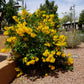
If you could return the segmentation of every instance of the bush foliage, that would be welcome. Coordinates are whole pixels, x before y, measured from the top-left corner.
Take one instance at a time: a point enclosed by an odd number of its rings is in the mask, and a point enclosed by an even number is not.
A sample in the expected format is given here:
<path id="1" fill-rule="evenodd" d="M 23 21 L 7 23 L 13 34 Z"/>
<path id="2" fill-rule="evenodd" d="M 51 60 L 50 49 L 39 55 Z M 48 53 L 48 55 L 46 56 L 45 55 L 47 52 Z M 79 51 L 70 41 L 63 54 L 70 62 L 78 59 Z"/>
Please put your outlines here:
<path id="1" fill-rule="evenodd" d="M 31 14 L 24 9 L 23 8 L 22 13 L 18 13 L 18 16 L 13 16 L 13 19 L 18 23 L 15 25 L 10 27 L 6 27 L 4 28 L 5 30 L 4 34 L 7 36 L 6 43 L 4 43 L 8 46 L 8 50 L 10 48 L 14 57 L 14 59 L 18 64 L 19 68 L 16 68 L 16 71 L 21 71 L 21 72 L 18 76 L 22 74 L 22 71 L 25 71 L 26 69 L 27 68 L 31 66 L 31 67 L 35 65 L 38 66 L 42 67 L 41 68 L 45 67 L 51 69 L 51 70 L 55 70 L 55 67 L 59 64 L 56 64 L 60 62 L 64 66 L 69 69 L 71 69 L 73 63 L 73 59 L 69 56 L 71 55 L 69 53 L 67 57 L 63 51 L 64 47 L 66 46 L 65 37 L 64 35 L 61 35 L 55 30 L 59 28 L 59 25 L 57 25 L 57 21 L 55 19 L 55 15 L 53 14 L 48 14 L 44 11 L 36 10 L 34 14 Z M 21 70 L 19 69 L 20 67 L 21 69 Z M 4 51 L 3 49 L 2 51 Z"/>

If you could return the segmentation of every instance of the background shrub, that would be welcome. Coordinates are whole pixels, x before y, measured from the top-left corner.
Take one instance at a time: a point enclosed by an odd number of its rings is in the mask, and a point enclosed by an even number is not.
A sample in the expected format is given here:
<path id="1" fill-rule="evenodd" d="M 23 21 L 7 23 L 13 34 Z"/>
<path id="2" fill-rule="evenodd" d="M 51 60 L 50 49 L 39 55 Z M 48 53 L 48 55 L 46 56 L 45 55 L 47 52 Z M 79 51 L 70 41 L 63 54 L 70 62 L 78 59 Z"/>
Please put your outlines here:
<path id="1" fill-rule="evenodd" d="M 64 34 L 66 37 L 67 47 L 72 48 L 78 47 L 76 46 L 79 45 L 81 42 L 83 37 L 77 32 L 75 31 L 76 32 L 69 31 L 71 32 L 68 32 Z"/>

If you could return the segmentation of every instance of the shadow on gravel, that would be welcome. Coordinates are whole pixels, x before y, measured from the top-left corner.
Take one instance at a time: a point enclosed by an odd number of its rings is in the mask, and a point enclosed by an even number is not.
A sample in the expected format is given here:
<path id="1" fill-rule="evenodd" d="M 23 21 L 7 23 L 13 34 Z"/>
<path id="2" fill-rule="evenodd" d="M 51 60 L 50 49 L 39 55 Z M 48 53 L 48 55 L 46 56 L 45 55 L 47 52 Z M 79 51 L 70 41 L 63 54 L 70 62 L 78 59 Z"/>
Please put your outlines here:
<path id="1" fill-rule="evenodd" d="M 56 70 L 50 70 L 47 68 L 42 69 L 40 68 L 34 69 L 36 68 L 30 69 L 28 70 L 26 74 L 25 72 L 25 76 L 28 77 L 26 78 L 33 82 L 40 78 L 44 78 L 46 73 L 49 75 L 47 76 L 56 77 L 54 78 L 59 78 L 59 76 L 58 72 L 66 73 L 68 70 L 62 69 L 64 68 L 56 67 Z"/>

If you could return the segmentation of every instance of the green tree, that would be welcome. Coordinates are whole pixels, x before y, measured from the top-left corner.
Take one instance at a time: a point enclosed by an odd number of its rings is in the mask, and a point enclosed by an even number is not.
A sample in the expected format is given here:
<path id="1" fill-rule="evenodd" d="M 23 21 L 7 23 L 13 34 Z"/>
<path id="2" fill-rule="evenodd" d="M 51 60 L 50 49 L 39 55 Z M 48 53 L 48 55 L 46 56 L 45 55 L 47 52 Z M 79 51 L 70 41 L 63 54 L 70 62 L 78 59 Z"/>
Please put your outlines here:
<path id="1" fill-rule="evenodd" d="M 46 0 L 44 5 L 41 4 L 40 6 L 40 10 L 45 10 L 47 13 L 52 14 L 58 14 L 56 13 L 57 11 L 58 6 L 56 5 L 54 5 L 54 1 L 50 2 L 47 0 Z"/>
<path id="2" fill-rule="evenodd" d="M 2 12 L 4 8 L 6 1 L 4 0 L 0 0 L 0 12 Z"/>
<path id="3" fill-rule="evenodd" d="M 79 24 L 84 24 L 84 10 L 82 10 L 82 12 L 80 14 L 79 20 Z"/>
<path id="4" fill-rule="evenodd" d="M 14 0 L 8 0 L 10 1 L 6 4 L 5 4 L 3 12 L 4 14 L 4 18 L 7 20 L 8 24 L 14 24 L 15 22 L 12 18 L 12 16 L 18 15 L 17 14 L 18 9 L 14 7 L 15 3 Z"/>
<path id="5" fill-rule="evenodd" d="M 72 22 L 72 13 L 68 13 L 67 12 L 63 13 L 64 15 L 60 22 L 62 23 L 60 24 L 64 24 L 69 21 L 71 24 Z"/>

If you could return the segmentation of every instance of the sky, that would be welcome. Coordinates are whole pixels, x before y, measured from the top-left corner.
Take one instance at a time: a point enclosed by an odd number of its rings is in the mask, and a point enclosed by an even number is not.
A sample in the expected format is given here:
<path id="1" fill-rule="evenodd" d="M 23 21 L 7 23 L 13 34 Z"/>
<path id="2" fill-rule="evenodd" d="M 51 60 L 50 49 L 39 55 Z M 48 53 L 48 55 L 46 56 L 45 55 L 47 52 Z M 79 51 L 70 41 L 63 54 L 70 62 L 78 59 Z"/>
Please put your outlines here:
<path id="1" fill-rule="evenodd" d="M 84 8 L 84 0 L 49 0 L 51 3 L 51 1 L 55 1 L 55 6 L 57 4 L 58 5 L 58 9 L 57 12 L 59 16 L 60 19 L 61 17 L 62 19 L 63 15 L 62 13 L 66 12 L 70 12 L 70 7 L 74 5 L 75 3 L 75 17 L 79 17 L 79 15 Z M 36 11 L 34 10 L 37 10 L 40 6 L 40 4 L 44 4 L 45 2 L 45 0 L 24 0 L 24 3 L 26 3 L 27 9 L 32 13 Z M 20 0 L 19 2 L 20 6 L 22 4 Z M 9 0 L 6 0 L 7 3 Z M 15 1 L 16 1 L 17 0 L 15 0 Z"/>

